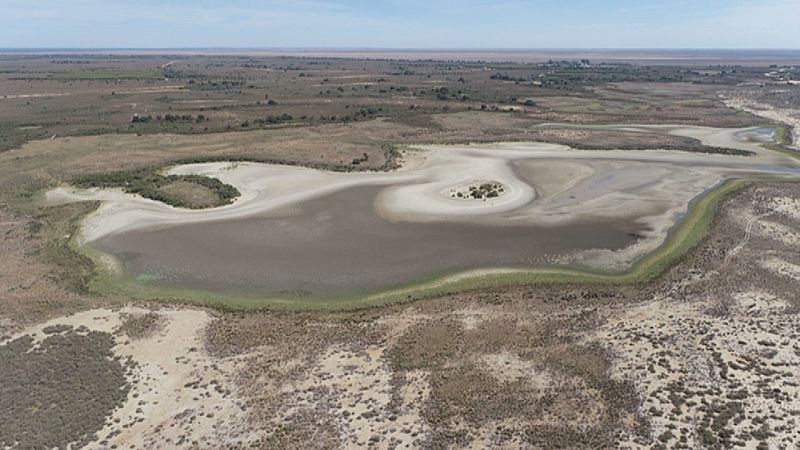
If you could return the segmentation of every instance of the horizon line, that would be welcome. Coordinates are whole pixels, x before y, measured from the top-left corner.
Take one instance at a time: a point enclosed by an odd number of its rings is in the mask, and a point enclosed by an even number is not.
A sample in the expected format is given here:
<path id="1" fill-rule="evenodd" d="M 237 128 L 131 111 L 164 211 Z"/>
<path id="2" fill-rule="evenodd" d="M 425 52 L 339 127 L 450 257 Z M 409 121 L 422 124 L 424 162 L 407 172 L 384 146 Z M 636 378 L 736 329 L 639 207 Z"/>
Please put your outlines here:
<path id="1" fill-rule="evenodd" d="M 139 51 L 190 50 L 206 50 L 293 51 L 420 51 L 424 52 L 447 51 L 487 51 L 510 52 L 541 51 L 800 51 L 800 47 L 795 48 L 789 47 L 343 47 L 305 46 L 273 47 L 238 46 L 226 46 L 216 47 L 212 46 L 180 47 L 48 47 L 0 47 L 0 51 L 40 51 L 55 50 L 59 51 L 80 50 L 112 51 L 135 50 Z"/>

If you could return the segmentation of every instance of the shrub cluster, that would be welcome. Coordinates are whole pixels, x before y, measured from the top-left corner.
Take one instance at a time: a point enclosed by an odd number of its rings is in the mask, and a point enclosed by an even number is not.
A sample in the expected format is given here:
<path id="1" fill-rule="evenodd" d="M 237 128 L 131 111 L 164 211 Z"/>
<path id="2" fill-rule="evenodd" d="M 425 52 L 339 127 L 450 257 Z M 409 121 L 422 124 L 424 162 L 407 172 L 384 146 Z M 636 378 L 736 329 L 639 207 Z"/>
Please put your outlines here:
<path id="1" fill-rule="evenodd" d="M 189 122 L 193 121 L 199 123 L 209 120 L 205 115 L 201 114 L 194 116 L 189 114 L 179 115 L 168 114 L 164 115 L 158 115 L 154 118 L 152 115 L 142 116 L 136 114 L 131 118 L 131 123 L 149 123 L 155 120 L 161 122 L 161 121 L 168 122 Z"/>
<path id="2" fill-rule="evenodd" d="M 47 329 L 48 335 L 37 347 L 30 336 L 21 337 L 0 346 L 0 448 L 42 449 L 47 448 L 79 448 L 94 440 L 110 414 L 126 400 L 129 388 L 125 375 L 127 367 L 114 357 L 112 350 L 114 339 L 107 333 L 58 326 Z"/>
<path id="3" fill-rule="evenodd" d="M 93 174 L 80 176 L 71 181 L 75 186 L 86 188 L 121 188 L 128 193 L 141 195 L 143 197 L 162 202 L 178 207 L 195 207 L 187 202 L 173 196 L 165 195 L 160 189 L 167 185 L 179 181 L 187 182 L 208 188 L 216 193 L 219 198 L 217 206 L 228 204 L 241 194 L 238 189 L 217 179 L 198 175 L 163 175 L 153 168 L 140 168 L 126 171 Z"/>
<path id="4" fill-rule="evenodd" d="M 127 336 L 132 339 L 142 339 L 150 336 L 164 328 L 167 322 L 165 317 L 153 311 L 143 314 L 124 315 L 122 323 L 116 332 Z"/>
<path id="5" fill-rule="evenodd" d="M 280 124 L 294 120 L 293 116 L 286 113 L 278 115 L 270 115 L 263 118 L 255 119 L 252 123 L 259 125 L 271 125 Z M 240 125 L 244 128 L 249 127 L 249 122 L 245 122 Z"/>

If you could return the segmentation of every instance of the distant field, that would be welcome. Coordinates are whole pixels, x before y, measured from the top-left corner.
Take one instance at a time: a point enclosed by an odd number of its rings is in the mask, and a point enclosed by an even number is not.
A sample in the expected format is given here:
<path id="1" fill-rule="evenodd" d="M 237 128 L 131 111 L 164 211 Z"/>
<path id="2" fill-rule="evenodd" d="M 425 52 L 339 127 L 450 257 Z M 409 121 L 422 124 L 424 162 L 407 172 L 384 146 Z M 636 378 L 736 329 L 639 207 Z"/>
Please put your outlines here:
<path id="1" fill-rule="evenodd" d="M 608 63 L 599 58 L 581 61 L 560 60 L 539 62 L 481 61 L 373 60 L 292 56 L 110 55 L 67 54 L 51 55 L 0 54 L 0 151 L 18 147 L 26 141 L 56 137 L 119 133 L 142 135 L 167 133 L 204 134 L 221 132 L 349 125 L 373 122 L 371 135 L 395 142 L 379 119 L 397 125 L 403 140 L 411 143 L 480 140 L 520 140 L 531 125 L 554 122 L 587 124 L 664 123 L 736 127 L 754 124 L 757 119 L 725 107 L 718 93 L 743 82 L 764 78 L 765 67 L 743 67 L 728 71 L 713 67 L 645 66 Z M 479 124 L 448 118 L 479 111 L 485 116 Z M 447 123 L 464 124 L 456 129 L 448 129 Z M 597 141 L 597 134 L 583 144 Z"/>
<path id="2" fill-rule="evenodd" d="M 800 64 L 800 51 L 789 49 L 782 50 L 748 49 L 576 49 L 474 49 L 446 50 L 424 49 L 312 49 L 248 48 L 241 49 L 229 48 L 199 48 L 195 49 L 135 49 L 121 50 L 107 49 L 85 50 L 58 49 L 57 53 L 71 56 L 105 54 L 132 57 L 154 56 L 166 54 L 185 57 L 190 56 L 262 57 L 348 58 L 363 59 L 417 60 L 512 62 L 519 63 L 540 63 L 552 61 L 588 59 L 639 65 L 674 65 L 695 66 L 721 64 L 725 65 L 762 66 L 773 64 Z M 0 48 L 0 54 L 14 55 L 22 53 L 45 54 L 55 52 L 47 49 L 24 51 Z"/>
<path id="3" fill-rule="evenodd" d="M 59 72 L 51 75 L 51 78 L 73 80 L 90 80 L 121 79 L 159 79 L 165 76 L 161 73 L 153 71 L 139 70 L 116 71 L 108 70 L 87 70 L 83 71 Z"/>

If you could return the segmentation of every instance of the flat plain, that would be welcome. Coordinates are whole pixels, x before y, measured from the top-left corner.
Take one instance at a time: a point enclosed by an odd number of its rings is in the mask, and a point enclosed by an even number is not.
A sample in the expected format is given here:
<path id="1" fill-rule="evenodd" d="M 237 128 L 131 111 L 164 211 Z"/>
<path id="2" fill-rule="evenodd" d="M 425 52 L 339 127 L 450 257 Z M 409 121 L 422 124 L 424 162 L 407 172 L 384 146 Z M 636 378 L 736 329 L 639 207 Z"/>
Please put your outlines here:
<path id="1" fill-rule="evenodd" d="M 428 58 L 411 55 L 351 55 L 175 54 L 0 54 L 0 372 L 0 417 L 0 446 L 12 448 L 219 448 L 621 448 L 794 448 L 798 445 L 800 240 L 798 149 L 794 128 L 800 107 L 799 75 L 787 55 L 659 55 L 660 61 L 630 54 L 541 56 L 452 54 Z"/>

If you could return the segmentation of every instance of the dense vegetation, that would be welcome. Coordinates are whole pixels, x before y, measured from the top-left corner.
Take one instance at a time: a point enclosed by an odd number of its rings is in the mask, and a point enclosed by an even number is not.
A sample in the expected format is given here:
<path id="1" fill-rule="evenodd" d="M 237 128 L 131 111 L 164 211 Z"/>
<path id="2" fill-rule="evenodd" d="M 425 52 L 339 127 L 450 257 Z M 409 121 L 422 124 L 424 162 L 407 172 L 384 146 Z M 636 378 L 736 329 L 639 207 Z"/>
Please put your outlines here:
<path id="1" fill-rule="evenodd" d="M 216 194 L 217 200 L 213 206 L 220 206 L 229 204 L 241 194 L 236 188 L 217 179 L 198 175 L 164 175 L 154 168 L 140 168 L 132 170 L 85 175 L 76 178 L 72 181 L 76 186 L 86 188 L 122 188 L 126 193 L 137 194 L 150 199 L 163 202 L 177 207 L 196 208 L 195 204 L 179 196 L 167 194 L 162 188 L 179 181 L 205 187 Z"/>

